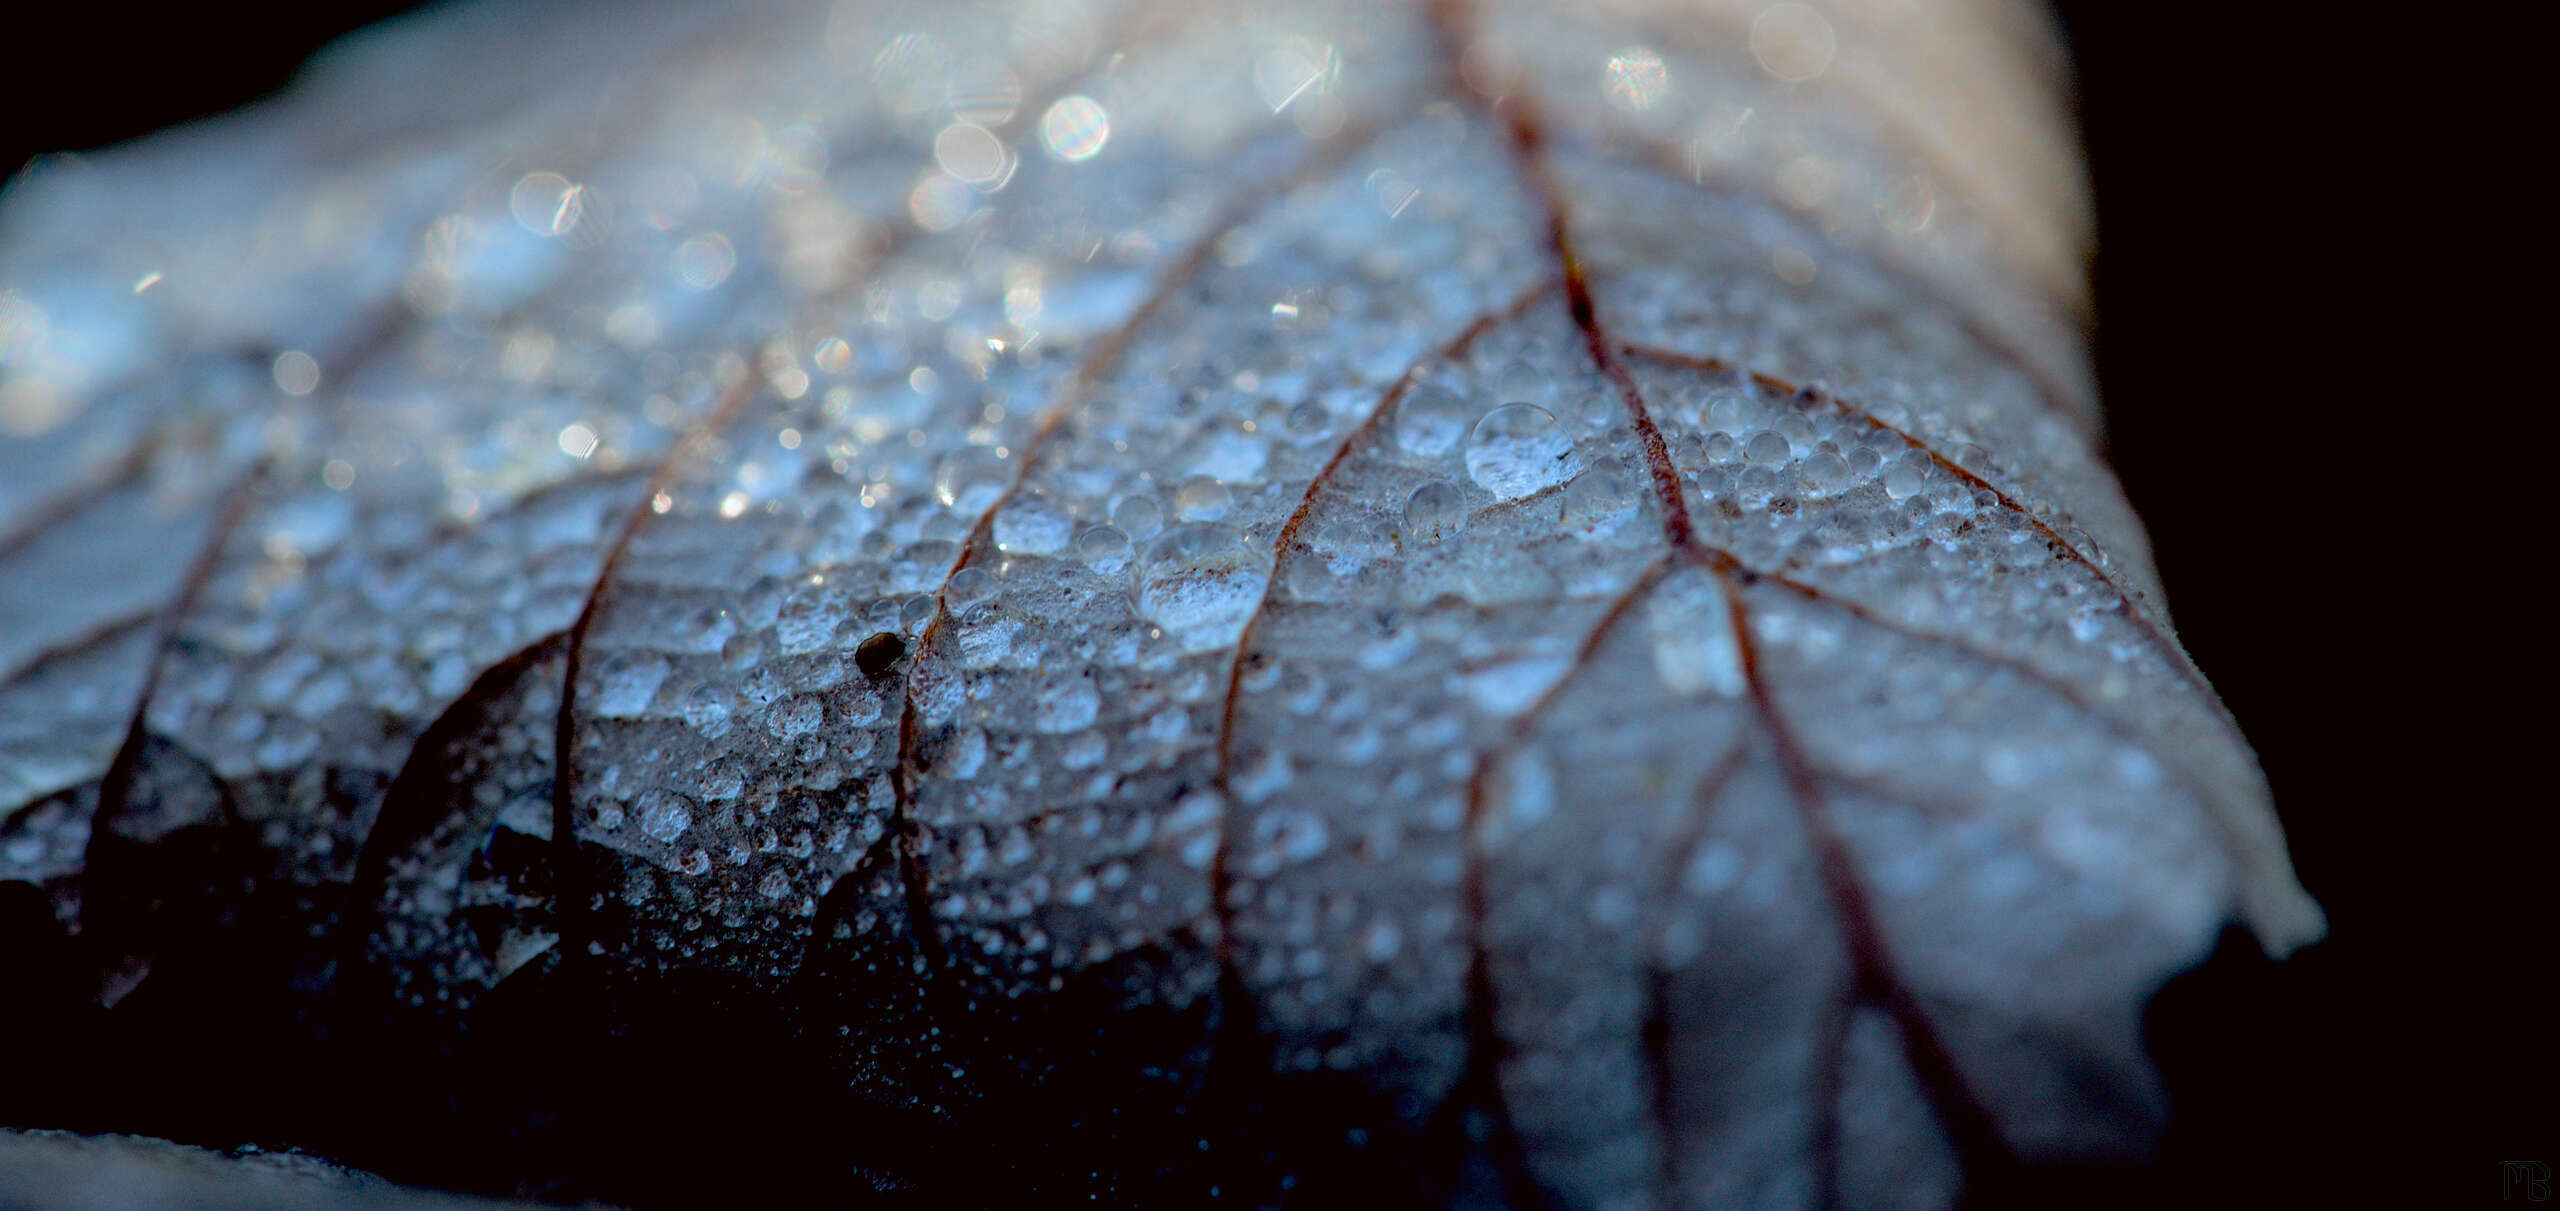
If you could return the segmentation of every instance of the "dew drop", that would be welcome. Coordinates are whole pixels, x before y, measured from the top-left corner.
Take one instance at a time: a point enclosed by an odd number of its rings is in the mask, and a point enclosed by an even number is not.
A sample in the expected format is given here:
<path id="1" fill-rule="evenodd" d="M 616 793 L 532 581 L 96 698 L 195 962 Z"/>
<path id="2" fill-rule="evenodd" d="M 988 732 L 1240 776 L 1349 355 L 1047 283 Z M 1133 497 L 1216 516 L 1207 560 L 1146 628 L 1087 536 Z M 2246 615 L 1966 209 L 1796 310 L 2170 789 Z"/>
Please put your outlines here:
<path id="1" fill-rule="evenodd" d="M 1844 489 L 1851 481 L 1850 467 L 1840 454 L 1825 450 L 1816 453 L 1804 461 L 1800 473 L 1806 487 L 1815 493 L 1828 494 Z"/>
<path id="2" fill-rule="evenodd" d="M 965 513 L 981 513 L 996 501 L 1010 481 L 1011 471 L 1005 460 L 986 447 L 968 446 L 956 451 L 943 459 L 936 471 L 935 490 L 937 498 L 944 504 Z"/>
<path id="3" fill-rule="evenodd" d="M 1415 387 L 1397 406 L 1395 429 L 1398 445 L 1409 454 L 1426 458 L 1440 457 L 1454 449 L 1464 435 L 1469 409 L 1464 399 L 1446 388 L 1428 384 Z"/>
<path id="4" fill-rule="evenodd" d="M 1092 679 L 1079 673 L 1071 673 L 1049 679 L 1036 690 L 1031 706 L 1031 724 L 1034 730 L 1048 734 L 1065 734 L 1079 731 L 1091 725 L 1098 715 L 1100 697 Z"/>
<path id="5" fill-rule="evenodd" d="M 1592 390 L 1581 393 L 1572 405 L 1572 414 L 1586 428 L 1595 431 L 1605 430 L 1625 419 L 1625 413 L 1618 399 L 1610 391 Z"/>
<path id="6" fill-rule="evenodd" d="M 907 597 L 899 607 L 898 621 L 901 630 L 909 632 L 920 632 L 930 621 L 937 611 L 936 599 L 931 593 L 916 593 Z"/>
<path id="7" fill-rule="evenodd" d="M 1239 529 L 1220 523 L 1187 523 L 1171 528 L 1147 546 L 1139 566 L 1135 603 L 1139 613 L 1168 632 L 1185 651 L 1213 650 L 1233 643 L 1263 598 L 1273 563 L 1271 553 L 1250 543 Z"/>
<path id="8" fill-rule="evenodd" d="M 1762 430 L 1751 437 L 1744 447 L 1745 460 L 1752 466 L 1774 468 L 1784 465 L 1792 456 L 1791 445 L 1786 437 L 1772 430 Z"/>
<path id="9" fill-rule="evenodd" d="M 1233 497 L 1226 485 L 1213 477 L 1203 475 L 1191 477 L 1178 488 L 1175 497 L 1175 516 L 1181 522 L 1216 522 L 1226 517 L 1233 505 Z"/>
<path id="10" fill-rule="evenodd" d="M 1553 814 L 1558 799 L 1555 774 L 1541 753 L 1529 747 L 1496 766 L 1488 786 L 1488 802 L 1493 811 L 1485 826 L 1487 845 L 1500 844 L 1539 824 Z"/>
<path id="11" fill-rule="evenodd" d="M 684 700 L 680 709 L 686 722 L 708 739 L 717 740 L 730 730 L 732 707 L 729 692 L 707 683 L 696 688 Z"/>
<path id="12" fill-rule="evenodd" d="M 1638 495 L 1634 479 L 1624 468 L 1612 460 L 1597 465 L 1574 479 L 1564 490 L 1563 519 L 1568 525 L 1589 528 L 1609 526 L 1628 516 L 1637 505 Z"/>
<path id="13" fill-rule="evenodd" d="M 1413 543 L 1435 543 L 1456 535 L 1463 530 L 1466 520 L 1465 504 L 1462 492 L 1453 482 L 1435 479 L 1418 486 L 1410 495 L 1403 511 L 1405 537 Z"/>
<path id="14" fill-rule="evenodd" d="M 1127 534 L 1114 526 L 1103 525 L 1086 529 L 1076 540 L 1076 555 L 1096 572 L 1107 574 L 1115 573 L 1125 568 L 1130 559 L 1132 545 Z"/>
<path id="15" fill-rule="evenodd" d="M 1072 522 L 1063 510 L 1046 494 L 1028 493 L 1011 502 L 998 515 L 993 526 L 993 537 L 999 549 L 1008 554 L 1053 555 L 1065 550 L 1072 534 Z"/>
<path id="16" fill-rule="evenodd" d="M 598 715 L 607 718 L 628 718 L 638 716 L 648 710 L 661 684 L 671 671 L 663 658 L 647 654 L 615 653 L 602 662 L 595 708 Z"/>
<path id="17" fill-rule="evenodd" d="M 1500 499 L 1513 499 L 1539 492 L 1563 482 L 1572 469 L 1573 449 L 1570 439 L 1551 413 L 1534 405 L 1514 402 L 1495 409 L 1478 421 L 1469 437 L 1464 459 L 1470 479 Z"/>
<path id="18" fill-rule="evenodd" d="M 753 668 L 762 661 L 764 653 L 764 642 L 761 636 L 753 633 L 741 633 L 730 636 L 723 644 L 720 653 L 723 666 L 733 671 L 744 671 Z"/>
<path id="19" fill-rule="evenodd" d="M 1302 864 L 1322 856 L 1329 842 L 1329 833 L 1322 819 L 1313 813 L 1301 811 L 1276 810 L 1260 815 L 1253 824 L 1253 838 L 1258 845 L 1265 847 L 1273 866 Z"/>
<path id="20" fill-rule="evenodd" d="M 1113 511 L 1112 522 L 1125 536 L 1137 541 L 1144 541 L 1156 535 L 1162 529 L 1164 516 L 1162 504 L 1153 495 L 1134 495 L 1120 501 Z"/>
<path id="21" fill-rule="evenodd" d="M 1891 498 L 1897 501 L 1905 500 L 1920 492 L 1925 485 L 1926 479 L 1918 455 L 1906 455 L 1894 463 L 1884 476 L 1884 487 Z"/>
<path id="22" fill-rule="evenodd" d="M 1307 400 L 1294 405 L 1287 413 L 1285 419 L 1289 432 L 1301 440 L 1312 441 L 1328 435 L 1333 427 L 1332 414 L 1314 400 Z"/>
<path id="23" fill-rule="evenodd" d="M 1745 687 L 1741 658 L 1731 627 L 1731 614 L 1721 586 L 1707 573 L 1686 568 L 1667 578 L 1656 590 L 1647 617 L 1647 632 L 1652 645 L 1655 668 L 1666 687 L 1682 695 L 1712 694 L 1729 697 L 1740 694 Z"/>
<path id="24" fill-rule="evenodd" d="M 1561 678 L 1569 662 L 1563 657 L 1555 655 L 1526 655 L 1497 661 L 1460 674 L 1456 679 L 1457 684 L 1471 702 L 1482 711 L 1499 716 L 1515 716 L 1527 710 Z"/>
<path id="25" fill-rule="evenodd" d="M 692 820 L 690 805 L 682 796 L 666 791 L 652 791 L 642 797 L 637 805 L 640 828 L 646 835 L 660 842 L 672 842 L 691 828 Z"/>

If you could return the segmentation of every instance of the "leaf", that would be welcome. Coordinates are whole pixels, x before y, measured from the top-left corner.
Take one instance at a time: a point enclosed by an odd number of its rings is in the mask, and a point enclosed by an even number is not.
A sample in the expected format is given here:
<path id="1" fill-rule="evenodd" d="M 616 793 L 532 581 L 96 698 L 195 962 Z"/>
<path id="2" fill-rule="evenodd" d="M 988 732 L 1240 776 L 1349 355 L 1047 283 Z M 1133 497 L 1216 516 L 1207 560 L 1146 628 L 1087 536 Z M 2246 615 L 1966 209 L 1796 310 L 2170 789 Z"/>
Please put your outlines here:
<path id="1" fill-rule="evenodd" d="M 1277 1202 L 1343 1188 L 1442 1203 L 1930 1205 L 2002 1189 L 2027 1167 L 2141 1154 L 2162 1113 L 2138 1029 L 2144 999 L 2236 918 L 2278 954 L 2315 936 L 2246 745 L 2171 635 L 2140 532 L 2103 465 L 2076 323 L 2081 201 L 2031 14 L 1509 4 L 1121 11 L 1056 2 L 743 12 L 459 9 L 350 42 L 278 107 L 20 178 L 0 215 L 0 511 L 0 875 L 42 885 L 84 960 L 28 999 L 108 1005 L 63 1089 L 130 1070 L 112 1129 L 282 1141 L 443 1186 L 647 1200 L 811 1179 L 933 1197 Z"/>

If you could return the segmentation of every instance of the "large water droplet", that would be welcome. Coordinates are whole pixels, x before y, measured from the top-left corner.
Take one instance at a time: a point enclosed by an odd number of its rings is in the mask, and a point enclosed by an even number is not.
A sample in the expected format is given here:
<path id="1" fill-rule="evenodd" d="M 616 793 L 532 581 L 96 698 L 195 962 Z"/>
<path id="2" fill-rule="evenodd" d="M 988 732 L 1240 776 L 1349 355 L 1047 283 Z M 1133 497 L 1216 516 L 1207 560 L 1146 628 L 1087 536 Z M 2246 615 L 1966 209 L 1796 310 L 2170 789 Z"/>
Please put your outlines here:
<path id="1" fill-rule="evenodd" d="M 1480 419 L 1469 437 L 1465 457 L 1469 478 L 1499 498 L 1510 499 L 1527 496 L 1562 483 L 1573 469 L 1573 448 L 1569 437 L 1551 413 L 1534 405 L 1514 403 L 1497 408 Z"/>
<path id="2" fill-rule="evenodd" d="M 1426 384 L 1414 387 L 1397 405 L 1395 432 L 1399 446 L 1409 454 L 1430 459 L 1444 455 L 1455 448 L 1465 433 L 1466 419 L 1470 411 L 1465 400 L 1443 387 Z"/>
<path id="3" fill-rule="evenodd" d="M 1139 613 L 1169 633 L 1186 652 L 1211 650 L 1232 644 L 1263 598 L 1273 564 L 1272 553 L 1249 542 L 1239 529 L 1220 523 L 1187 523 L 1171 528 L 1147 546 L 1139 566 L 1135 602 Z"/>
<path id="4" fill-rule="evenodd" d="M 1417 487 L 1409 497 L 1404 510 L 1404 534 L 1408 541 L 1417 544 L 1434 543 L 1455 535 L 1463 529 L 1466 519 L 1465 504 L 1462 491 L 1454 484 L 1444 480 L 1432 480 Z"/>

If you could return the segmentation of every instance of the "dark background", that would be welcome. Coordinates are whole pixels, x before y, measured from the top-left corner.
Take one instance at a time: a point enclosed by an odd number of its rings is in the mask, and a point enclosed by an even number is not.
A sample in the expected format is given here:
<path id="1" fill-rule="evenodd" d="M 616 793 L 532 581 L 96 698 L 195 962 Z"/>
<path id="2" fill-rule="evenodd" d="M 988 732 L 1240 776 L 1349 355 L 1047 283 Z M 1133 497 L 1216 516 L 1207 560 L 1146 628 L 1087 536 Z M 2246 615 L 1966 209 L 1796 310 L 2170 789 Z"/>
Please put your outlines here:
<path id="1" fill-rule="evenodd" d="M 2487 757 L 2510 743 L 2478 721 L 2480 689 L 2550 663 L 2549 643 L 2487 658 L 2479 634 L 2524 622 L 2440 602 L 2497 599 L 2446 545 L 2465 531 L 2511 524 L 2518 549 L 2540 549 L 2538 522 L 2500 518 L 2471 488 L 2496 474 L 2502 450 L 2475 437 L 2517 405 L 2481 380 L 2514 359 L 2465 362 L 2468 290 L 2437 275 L 2495 237 L 2494 219 L 2447 211 L 2474 183 L 2429 126 L 2457 124 L 2409 62 L 2443 46 L 2438 30 L 2338 25 L 2272 5 L 2178 6 L 2061 0 L 2098 200 L 2096 363 L 2111 415 L 2110 454 L 2151 532 L 2180 635 L 2261 752 L 2304 882 L 2330 913 L 2332 937 L 2275 966 L 2236 934 L 2203 970 L 2172 985 L 2152 1012 L 2153 1041 L 2171 1081 L 2175 1120 L 2158 1175 L 2089 1175 L 2076 1195 L 2336 1195 L 2437 1204 L 2496 1200 L 2500 1160 L 2560 1161 L 2553 1107 L 2552 1001 L 2522 992 L 2550 960 L 2547 815 L 2555 794 L 2495 788 Z M 0 166 L 41 151 L 99 146 L 267 95 L 327 39 L 410 6 L 389 0 L 258 11 L 211 5 L 92 5 L 48 11 L 57 32 L 1 53 Z M 2506 726 L 2532 734 L 2551 714 L 2544 695 Z"/>

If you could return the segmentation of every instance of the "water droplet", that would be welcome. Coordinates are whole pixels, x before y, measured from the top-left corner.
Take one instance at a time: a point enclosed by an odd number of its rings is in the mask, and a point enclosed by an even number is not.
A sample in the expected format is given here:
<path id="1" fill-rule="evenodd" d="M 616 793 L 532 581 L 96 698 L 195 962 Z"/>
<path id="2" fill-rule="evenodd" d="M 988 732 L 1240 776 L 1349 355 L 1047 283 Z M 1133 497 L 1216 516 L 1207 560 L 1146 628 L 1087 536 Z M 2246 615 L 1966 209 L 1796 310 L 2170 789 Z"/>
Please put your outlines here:
<path id="1" fill-rule="evenodd" d="M 1010 481 L 1011 471 L 1005 460 L 987 447 L 968 446 L 954 452 L 942 460 L 935 477 L 935 493 L 942 503 L 964 513 L 981 513 L 996 501 Z"/>
<path id="2" fill-rule="evenodd" d="M 1100 697 L 1092 678 L 1077 672 L 1050 678 L 1036 690 L 1031 707 L 1031 724 L 1034 730 L 1049 734 L 1065 734 L 1079 731 L 1091 725 L 1098 715 Z"/>
<path id="3" fill-rule="evenodd" d="M 1499 498 L 1512 500 L 1561 484 L 1572 470 L 1573 448 L 1570 439 L 1551 413 L 1534 405 L 1515 403 L 1496 408 L 1478 421 L 1468 439 L 1465 460 L 1470 479 Z"/>
<path id="4" fill-rule="evenodd" d="M 1283 865 L 1302 864 L 1322 856 L 1329 842 L 1329 833 L 1323 820 L 1309 811 L 1275 810 L 1260 815 L 1253 823 L 1253 839 L 1262 850 L 1256 865 L 1270 868 L 1259 873 L 1267 874 Z"/>
<path id="5" fill-rule="evenodd" d="M 1805 460 L 1799 471 L 1806 488 L 1821 495 L 1836 492 L 1846 487 L 1851 481 L 1850 467 L 1841 454 L 1828 451 L 1819 451 Z"/>
<path id="6" fill-rule="evenodd" d="M 1785 464 L 1792 456 L 1792 448 L 1786 437 L 1772 430 L 1762 430 L 1751 437 L 1744 447 L 1744 457 L 1753 466 L 1774 468 Z"/>
<path id="7" fill-rule="evenodd" d="M 937 611 L 936 597 L 929 593 L 915 593 L 905 599 L 899 607 L 898 620 L 901 630 L 911 633 L 919 633 L 931 620 Z"/>
<path id="8" fill-rule="evenodd" d="M 603 660 L 599 673 L 599 685 L 594 708 L 599 716 L 607 718 L 627 718 L 639 716 L 648 710 L 661 684 L 670 672 L 670 665 L 662 658 L 650 654 L 614 653 Z"/>
<path id="9" fill-rule="evenodd" d="M 1417 487 L 1409 497 L 1404 510 L 1404 534 L 1409 541 L 1416 543 L 1433 543 L 1457 535 L 1466 523 L 1466 511 L 1462 490 L 1447 480 L 1431 480 Z"/>
<path id="10" fill-rule="evenodd" d="M 1153 495 L 1134 495 L 1120 501 L 1113 511 L 1112 522 L 1119 530 L 1133 540 L 1144 541 L 1156 535 L 1162 528 L 1164 515 L 1161 503 Z"/>
<path id="11" fill-rule="evenodd" d="M 1167 631 L 1187 651 L 1213 650 L 1233 643 L 1262 600 L 1273 564 L 1272 553 L 1249 542 L 1241 531 L 1221 523 L 1188 523 L 1170 529 L 1148 546 L 1140 563 L 1135 601 L 1139 613 Z"/>
<path id="12" fill-rule="evenodd" d="M 1613 460 L 1596 465 L 1573 480 L 1564 491 L 1563 519 L 1570 526 L 1596 528 L 1613 525 L 1631 514 L 1637 503 L 1638 495 L 1634 478 Z"/>
<path id="13" fill-rule="evenodd" d="M 1107 574 L 1116 573 L 1126 566 L 1130 558 L 1132 545 L 1128 536 L 1116 527 L 1106 525 L 1089 528 L 1077 537 L 1076 554 L 1096 572 Z"/>
<path id="14" fill-rule="evenodd" d="M 787 739 L 814 733 L 823 719 L 823 704 L 814 696 L 802 696 L 774 709 L 769 716 L 769 728 L 778 737 Z"/>
<path id="15" fill-rule="evenodd" d="M 1647 626 L 1657 672 L 1668 689 L 1686 695 L 1709 693 L 1730 697 L 1740 694 L 1745 687 L 1740 653 L 1731 630 L 1731 614 L 1722 587 L 1710 574 L 1694 569 L 1684 569 L 1663 580 L 1649 604 Z"/>
<path id="16" fill-rule="evenodd" d="M 1008 504 L 997 516 L 992 534 L 999 549 L 1008 554 L 1054 555 L 1065 549 L 1072 534 L 1072 522 L 1063 510 L 1045 493 L 1026 493 Z"/>
<path id="17" fill-rule="evenodd" d="M 1333 424 L 1332 414 L 1315 400 L 1301 401 L 1290 409 L 1285 418 L 1290 433 L 1301 440 L 1310 441 L 1324 437 L 1331 432 Z"/>
<path id="18" fill-rule="evenodd" d="M 1516 360 L 1503 367 L 1494 377 L 1495 390 L 1499 398 L 1526 401 L 1535 401 L 1551 396 L 1555 382 L 1551 377 L 1536 367 Z"/>
<path id="19" fill-rule="evenodd" d="M 691 804 L 681 796 L 668 791 L 653 791 L 643 795 L 636 806 L 641 830 L 650 837 L 661 842 L 672 842 L 687 831 L 692 825 Z"/>
<path id="20" fill-rule="evenodd" d="M 1175 498 L 1175 514 L 1178 520 L 1185 522 L 1212 522 L 1222 520 L 1232 508 L 1233 499 L 1227 485 L 1206 475 L 1189 478 L 1177 490 Z"/>
<path id="21" fill-rule="evenodd" d="M 1489 781 L 1487 800 L 1492 809 L 1484 824 L 1487 846 L 1498 846 L 1552 816 L 1557 802 L 1556 776 L 1542 754 L 1533 747 L 1522 750 L 1496 766 Z"/>
<path id="22" fill-rule="evenodd" d="M 1440 457 L 1454 449 L 1465 433 L 1466 419 L 1470 411 L 1465 400 L 1443 387 L 1426 384 L 1415 387 L 1398 404 L 1395 423 L 1396 442 L 1409 454 L 1426 458 Z"/>
<path id="23" fill-rule="evenodd" d="M 730 636 L 722 645 L 720 654 L 723 666 L 733 671 L 744 671 L 753 668 L 761 662 L 764 656 L 764 641 L 762 636 L 754 633 L 741 633 Z"/>
<path id="24" fill-rule="evenodd" d="M 1560 679 L 1569 662 L 1560 655 L 1528 655 L 1501 660 L 1460 674 L 1457 680 L 1461 689 L 1480 710 L 1500 716 L 1516 715 L 1528 709 Z"/>
<path id="25" fill-rule="evenodd" d="M 1884 487 L 1891 498 L 1897 501 L 1905 500 L 1921 491 L 1927 482 L 1922 465 L 1926 460 L 1914 452 L 1895 461 L 1884 477 Z"/>
<path id="26" fill-rule="evenodd" d="M 685 697 L 681 709 L 685 721 L 708 739 L 718 740 L 730 730 L 732 707 L 729 693 L 723 689 L 707 684 L 698 687 Z"/>
<path id="27" fill-rule="evenodd" d="M 1579 423 L 1592 431 L 1603 431 L 1626 419 L 1626 414 L 1617 397 L 1611 391 L 1591 390 L 1580 394 L 1572 404 L 1572 414 Z"/>

